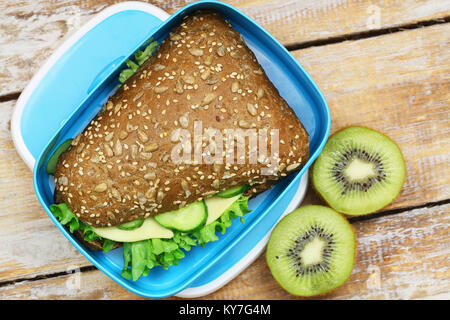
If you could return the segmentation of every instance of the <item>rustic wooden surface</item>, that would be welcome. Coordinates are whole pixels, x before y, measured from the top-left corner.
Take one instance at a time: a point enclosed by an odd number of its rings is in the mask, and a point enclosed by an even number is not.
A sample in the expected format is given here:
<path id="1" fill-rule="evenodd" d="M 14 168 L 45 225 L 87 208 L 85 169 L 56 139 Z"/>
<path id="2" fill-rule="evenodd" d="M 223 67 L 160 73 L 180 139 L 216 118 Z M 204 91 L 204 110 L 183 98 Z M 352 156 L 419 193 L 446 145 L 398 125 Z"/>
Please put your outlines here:
<path id="1" fill-rule="evenodd" d="M 352 275 L 346 283 L 335 291 L 320 297 L 326 299 L 395 299 L 448 298 L 449 281 L 448 262 L 450 255 L 448 244 L 449 204 L 440 206 L 411 210 L 393 217 L 389 215 L 372 219 L 369 223 L 365 221 L 352 223 L 358 240 L 356 263 Z M 54 277 L 30 281 L 26 280 L 3 286 L 1 292 L 4 297 L 19 299 L 133 299 L 140 298 L 116 284 L 96 269 L 80 272 L 72 265 L 74 272 Z M 297 299 L 282 290 L 272 277 L 262 255 L 244 272 L 220 290 L 202 299 Z M 414 225 L 410 224 L 413 219 Z"/>
<path id="2" fill-rule="evenodd" d="M 364 125 L 384 132 L 399 144 L 404 154 L 408 172 L 405 185 L 398 199 L 380 212 L 368 217 L 351 219 L 358 241 L 356 266 L 346 285 L 320 298 L 329 299 L 450 299 L 449 193 L 450 187 L 449 153 L 450 137 L 449 115 L 450 85 L 450 1 L 427 1 L 421 0 L 385 1 L 305 0 L 301 1 L 235 0 L 229 2 L 253 18 L 283 43 L 317 83 L 328 101 L 332 117 L 332 132 L 349 125 Z M 95 14 L 116 1 L 84 1 L 78 0 L 56 1 L 9 0 L 0 2 L 0 242 L 0 299 L 135 299 L 139 297 L 125 290 L 93 267 L 56 229 L 40 206 L 34 194 L 31 173 L 16 153 L 10 134 L 9 122 L 17 97 L 40 66 L 68 35 Z M 272 278 L 262 255 L 246 270 L 223 288 L 202 299 L 297 299 L 280 288 Z M 150 1 L 171 13 L 190 1 Z M 321 203 L 310 189 L 305 203 Z"/>

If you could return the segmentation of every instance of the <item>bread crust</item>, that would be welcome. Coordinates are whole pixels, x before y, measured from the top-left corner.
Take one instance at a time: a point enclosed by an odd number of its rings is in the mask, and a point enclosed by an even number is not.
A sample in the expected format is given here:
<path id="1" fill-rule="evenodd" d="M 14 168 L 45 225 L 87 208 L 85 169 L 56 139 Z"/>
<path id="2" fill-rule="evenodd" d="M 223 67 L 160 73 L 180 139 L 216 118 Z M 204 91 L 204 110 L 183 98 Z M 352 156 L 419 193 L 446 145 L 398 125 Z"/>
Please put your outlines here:
<path id="1" fill-rule="evenodd" d="M 284 177 L 300 169 L 308 160 L 309 144 L 308 134 L 294 112 L 281 97 L 238 32 L 216 12 L 202 11 L 185 18 L 156 51 L 138 70 L 108 101 L 102 110 L 82 133 L 74 139 L 70 148 L 60 156 L 55 172 L 57 200 L 66 202 L 79 219 L 96 227 L 114 226 L 137 219 L 176 209 L 236 185 L 251 185 L 247 195 L 253 195 L 265 190 Z M 194 123 L 200 123 L 204 129 L 211 127 L 223 133 L 230 129 L 279 130 L 279 153 L 274 155 L 277 161 L 276 172 L 270 175 L 261 175 L 261 169 L 266 168 L 269 158 L 261 159 L 255 163 L 238 163 L 237 145 L 230 149 L 235 151 L 232 164 L 223 158 L 223 164 L 202 161 L 195 165 L 193 155 L 190 163 L 177 163 L 173 161 L 174 147 L 182 144 L 174 131 L 195 135 Z M 192 151 L 196 146 L 205 148 L 205 140 L 198 145 L 193 140 Z M 267 141 L 270 147 L 273 139 L 269 137 Z"/>

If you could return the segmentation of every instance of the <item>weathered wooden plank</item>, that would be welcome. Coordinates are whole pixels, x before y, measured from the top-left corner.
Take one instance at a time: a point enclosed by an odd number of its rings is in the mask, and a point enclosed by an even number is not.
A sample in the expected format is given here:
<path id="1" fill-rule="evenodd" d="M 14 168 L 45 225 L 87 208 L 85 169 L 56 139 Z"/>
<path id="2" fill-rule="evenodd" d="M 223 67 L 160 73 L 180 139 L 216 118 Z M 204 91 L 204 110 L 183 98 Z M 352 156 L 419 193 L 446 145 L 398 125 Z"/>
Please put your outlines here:
<path id="1" fill-rule="evenodd" d="M 390 208 L 404 208 L 448 199 L 449 172 L 448 163 L 449 127 L 448 123 L 449 73 L 448 43 L 450 37 L 447 24 L 402 32 L 375 38 L 301 50 L 293 53 L 305 67 L 324 92 L 330 104 L 333 131 L 350 124 L 362 124 L 381 130 L 399 143 L 407 160 L 408 177 L 402 194 Z M 70 266 L 88 266 L 88 261 L 73 249 L 69 243 L 53 225 L 40 206 L 34 194 L 31 173 L 17 155 L 10 137 L 9 122 L 14 101 L 0 103 L 0 240 L 4 249 L 0 250 L 0 281 L 28 278 L 48 273 L 63 272 Z"/>
<path id="2" fill-rule="evenodd" d="M 391 215 L 353 224 L 358 241 L 355 267 L 349 279 L 344 285 L 332 292 L 320 297 L 322 299 L 450 299 L 450 271 L 448 263 L 450 256 L 449 238 L 450 212 L 450 204 L 408 211 L 395 215 Z M 0 287 L 0 299 L 135 299 L 139 297 L 127 291 L 98 271 L 78 272 L 74 265 L 67 275 L 34 281 L 25 281 Z M 265 262 L 265 257 L 263 254 L 244 272 L 220 290 L 201 299 L 299 299 L 284 291 L 273 278 Z"/>
<path id="3" fill-rule="evenodd" d="M 329 299 L 416 299 L 443 294 L 448 298 L 450 294 L 450 275 L 448 260 L 450 254 L 448 229 L 450 205 L 439 206 L 439 207 L 419 209 L 395 215 L 382 217 L 353 224 L 358 241 L 355 267 L 349 280 L 343 286 L 332 292 L 322 297 Z M 256 262 L 241 275 L 232 282 L 208 298 L 226 299 L 232 297 L 247 299 L 291 299 L 295 298 L 282 290 L 273 279 L 264 261 L 263 255 Z"/>
<path id="4" fill-rule="evenodd" d="M 254 19 L 284 44 L 288 45 L 382 28 L 388 28 L 423 21 L 440 19 L 450 15 L 450 0 L 410 0 L 402 1 L 386 0 L 375 4 L 369 0 L 318 0 L 286 1 L 264 0 L 230 0 L 227 1 Z M 121 1 L 111 0 L 65 0 L 61 1 L 45 0 L 37 1 L 29 0 L 0 2 L 0 95 L 21 91 L 40 66 L 61 43 L 66 36 L 72 33 L 96 13 L 108 6 Z M 169 1 L 151 0 L 150 2 L 171 13 L 193 1 L 185 0 L 173 0 Z"/>
<path id="5" fill-rule="evenodd" d="M 408 207 L 450 198 L 450 168 L 449 164 L 450 126 L 449 108 L 450 96 L 450 51 L 445 49 L 450 46 L 450 24 L 444 24 L 357 41 L 353 41 L 296 51 L 292 53 L 312 77 L 324 94 L 330 106 L 332 124 L 331 133 L 349 125 L 362 125 L 381 131 L 398 143 L 404 155 L 407 167 L 407 175 L 405 184 L 399 198 L 385 209 Z"/>
<path id="6" fill-rule="evenodd" d="M 35 195 L 33 187 L 32 174 L 30 170 L 22 161 L 15 149 L 10 134 L 9 121 L 15 101 L 0 103 L 0 242 L 2 246 L 0 253 L 0 280 L 20 278 L 26 275 L 31 277 L 35 275 L 57 270 L 65 270 L 69 264 L 78 263 L 88 264 L 87 260 L 76 250 L 54 226 L 40 205 Z"/>

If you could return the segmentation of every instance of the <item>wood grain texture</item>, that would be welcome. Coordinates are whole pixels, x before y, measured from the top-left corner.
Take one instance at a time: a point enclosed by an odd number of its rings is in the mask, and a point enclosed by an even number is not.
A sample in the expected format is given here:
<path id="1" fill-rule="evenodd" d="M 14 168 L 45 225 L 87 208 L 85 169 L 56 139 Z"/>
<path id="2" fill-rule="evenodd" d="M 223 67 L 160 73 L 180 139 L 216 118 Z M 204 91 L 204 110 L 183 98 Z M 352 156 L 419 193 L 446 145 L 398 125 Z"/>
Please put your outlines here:
<path id="1" fill-rule="evenodd" d="M 319 298 L 328 299 L 450 299 L 450 270 L 448 264 L 450 257 L 449 237 L 450 214 L 450 204 L 439 206 L 419 209 L 360 222 L 353 223 L 358 243 L 355 266 L 349 279 L 343 286 Z M 75 264 L 67 274 L 52 278 L 33 281 L 24 281 L 0 287 L 0 299 L 135 299 L 139 297 L 127 291 L 99 271 L 79 272 Z M 273 278 L 262 255 L 244 272 L 220 290 L 201 299 L 301 299 L 284 291 Z"/>
<path id="2" fill-rule="evenodd" d="M 304 0 L 300 1 L 288 0 L 283 1 L 267 0 L 229 0 L 228 2 L 254 19 L 285 45 L 297 44 L 320 39 L 329 38 L 383 28 L 390 28 L 422 21 L 437 20 L 450 15 L 450 0 L 407 0 L 403 1 L 387 0 L 374 3 L 370 0 Z M 0 96 L 22 90 L 34 74 L 55 49 L 71 34 L 97 13 L 108 6 L 121 1 L 111 0 L 64 0 L 60 1 L 48 0 L 23 0 L 19 1 L 0 1 Z M 179 0 L 164 1 L 160 0 L 147 1 L 171 13 L 193 1 Z"/>
<path id="3" fill-rule="evenodd" d="M 0 103 L 0 242 L 2 246 L 0 250 L 0 281 L 7 279 L 16 279 L 24 276 L 31 277 L 57 270 L 64 271 L 68 265 L 75 263 L 89 264 L 87 260 L 75 249 L 55 227 L 39 203 L 34 192 L 31 171 L 23 162 L 15 150 L 10 133 L 9 122 L 15 101 Z"/>
<path id="4" fill-rule="evenodd" d="M 357 41 L 354 41 L 296 51 L 293 54 L 315 81 L 324 94 L 330 107 L 332 123 L 331 134 L 346 126 L 357 125 L 367 126 L 384 133 L 390 137 L 400 146 L 406 162 L 407 170 L 406 182 L 399 198 L 385 209 L 404 208 L 450 198 L 450 149 L 450 120 L 449 113 L 450 91 L 450 51 L 445 49 L 450 47 L 450 24 L 444 24 Z"/>
<path id="5" fill-rule="evenodd" d="M 404 153 L 408 169 L 406 184 L 399 198 L 388 209 L 414 206 L 448 199 L 449 171 L 448 167 L 449 153 L 449 127 L 448 123 L 449 79 L 448 52 L 441 49 L 449 45 L 448 25 L 440 25 L 431 27 L 374 38 L 297 51 L 295 55 L 322 89 L 329 102 L 332 115 L 332 132 L 347 125 L 362 124 L 381 130 L 399 143 Z M 40 206 L 34 194 L 31 173 L 16 153 L 9 133 L 9 121 L 15 101 L 0 103 L 0 202 L 0 240 L 3 245 L 0 251 L 0 282 L 63 272 L 76 266 L 81 267 L 91 264 L 72 247 L 53 225 Z M 254 265 L 243 273 L 241 279 L 252 279 Z M 248 289 L 246 297 L 257 298 L 256 291 Z M 227 297 L 231 298 L 237 292 L 228 290 Z M 310 191 L 308 197 L 316 201 L 314 193 Z"/>
<path id="6" fill-rule="evenodd" d="M 406 183 L 399 198 L 385 210 L 395 209 L 400 210 L 448 200 L 450 187 L 449 151 L 450 133 L 448 106 L 450 101 L 450 24 L 439 25 L 365 39 L 299 50 L 293 53 L 325 94 L 330 107 L 332 118 L 332 132 L 349 125 L 365 125 L 384 132 L 399 144 L 404 154 L 408 171 Z M 58 232 L 34 196 L 31 173 L 16 153 L 10 135 L 9 123 L 15 100 L 0 103 L 0 241 L 0 298 L 74 298 L 78 299 L 95 298 L 133 299 L 137 297 L 118 286 L 97 270 L 33 281 L 23 280 L 70 271 L 91 264 Z M 359 239 L 358 259 L 352 277 L 346 285 L 324 298 L 335 299 L 380 299 L 449 298 L 449 270 L 448 222 L 449 204 L 410 211 L 354 223 Z M 40 1 L 23 0 L 19 2 L 0 2 L 0 95 L 21 90 L 41 64 L 70 33 L 84 21 L 113 1 Z M 231 2 L 254 18 L 286 44 L 294 43 L 289 38 L 303 27 L 314 29 L 299 41 L 306 41 L 366 30 L 361 24 L 361 15 L 349 13 L 366 11 L 370 1 L 285 1 L 294 6 L 324 8 L 313 15 L 303 14 L 286 20 L 287 10 L 273 1 L 243 1 Z M 236 279 L 222 289 L 206 298 L 215 299 L 292 299 L 271 278 L 262 256 Z M 448 1 L 408 1 L 383 1 L 382 27 L 448 16 Z M 172 12 L 186 2 L 160 1 L 159 6 Z M 310 189 L 306 202 L 320 203 Z M 337 23 L 333 26 L 332 12 L 336 12 Z M 1 283 L 20 280 L 15 284 L 1 286 Z M 76 286 L 78 274 L 81 282 L 79 291 Z M 289 29 L 292 22 L 301 27 Z M 319 32 L 332 30 L 328 36 Z"/>

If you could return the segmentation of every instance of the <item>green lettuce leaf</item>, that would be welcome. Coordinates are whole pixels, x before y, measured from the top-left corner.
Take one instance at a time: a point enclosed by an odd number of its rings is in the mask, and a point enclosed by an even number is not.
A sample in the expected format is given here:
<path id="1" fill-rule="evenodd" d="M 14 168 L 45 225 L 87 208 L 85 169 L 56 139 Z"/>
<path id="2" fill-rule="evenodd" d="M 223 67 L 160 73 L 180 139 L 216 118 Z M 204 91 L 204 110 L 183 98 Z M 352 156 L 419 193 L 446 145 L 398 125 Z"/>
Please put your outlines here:
<path id="1" fill-rule="evenodd" d="M 212 241 L 216 241 L 220 238 L 216 235 L 216 231 L 221 232 L 219 233 L 224 234 L 226 230 L 231 224 L 233 219 L 240 217 L 241 222 L 244 223 L 243 216 L 250 211 L 248 208 L 248 197 L 242 196 L 232 204 L 218 219 L 211 223 L 194 232 L 193 235 L 196 239 L 198 245 L 203 246 L 207 243 Z"/>
<path id="2" fill-rule="evenodd" d="M 107 252 L 113 248 L 116 243 L 114 240 L 104 239 L 95 233 L 90 225 L 87 224 L 80 221 L 70 209 L 66 203 L 62 203 L 60 204 L 51 204 L 50 209 L 53 214 L 60 222 L 63 226 L 68 226 L 71 233 L 77 230 L 81 231 L 83 235 L 85 241 L 91 241 L 98 240 L 103 241 L 103 251 Z"/>
<path id="3" fill-rule="evenodd" d="M 123 254 L 124 266 L 122 271 L 121 274 L 122 277 L 128 280 L 130 280 L 132 276 L 131 269 L 128 268 L 128 267 L 131 263 L 131 244 L 133 243 L 123 243 Z"/>
<path id="4" fill-rule="evenodd" d="M 152 55 L 159 45 L 157 41 L 153 41 L 153 39 L 149 39 L 144 45 L 147 45 L 144 50 L 137 50 L 134 55 L 134 62 L 131 58 L 126 61 L 127 68 L 122 70 L 119 76 L 119 80 L 122 84 L 131 77 L 146 60 Z"/>
<path id="5" fill-rule="evenodd" d="M 250 211 L 248 208 L 248 197 L 242 196 L 237 200 L 215 221 L 207 225 L 192 233 L 182 233 L 174 230 L 174 237 L 170 239 L 150 239 L 138 242 L 124 243 L 124 268 L 122 271 L 122 276 L 127 279 L 137 280 L 141 275 L 146 275 L 151 268 L 159 265 L 166 269 L 173 265 L 177 265 L 185 255 L 184 251 L 189 251 L 191 247 L 197 245 L 204 246 L 207 242 L 216 241 L 220 238 L 215 234 L 220 231 L 223 235 L 226 230 L 231 224 L 233 219 L 240 217 L 241 222 L 244 223 L 243 216 Z M 140 247 L 133 250 L 134 246 Z M 141 252 L 146 249 L 146 253 Z M 142 245 L 143 241 L 146 245 Z"/>
<path id="6" fill-rule="evenodd" d="M 185 251 L 189 251 L 192 246 L 205 246 L 206 243 L 219 240 L 216 231 L 224 234 L 226 230 L 231 224 L 233 219 L 239 217 L 242 223 L 244 223 L 243 216 L 250 211 L 248 208 L 248 197 L 241 196 L 215 221 L 191 233 L 183 233 L 178 231 L 174 231 L 174 236 L 170 239 L 150 239 L 134 242 L 127 242 L 123 243 L 123 256 L 124 264 L 121 274 L 125 279 L 136 281 L 142 276 L 146 276 L 153 267 L 157 266 L 161 266 L 166 269 L 173 265 L 177 265 L 185 255 Z M 78 220 L 66 203 L 56 205 L 51 205 L 50 209 L 62 224 L 69 227 L 70 233 L 78 230 L 83 231 L 85 241 L 99 240 L 103 240 L 103 251 L 108 251 L 114 248 L 115 242 L 108 239 L 103 239 L 95 233 L 90 226 Z"/>
<path id="7" fill-rule="evenodd" d="M 107 252 L 113 249 L 116 243 L 114 240 L 112 240 L 104 238 L 103 240 L 103 244 L 102 248 L 104 252 Z"/>
<path id="8" fill-rule="evenodd" d="M 139 66 L 140 66 L 154 53 L 158 46 L 158 42 L 153 40 L 154 39 L 150 39 L 143 45 L 147 45 L 144 51 L 138 50 L 134 55 L 135 59 Z"/>

